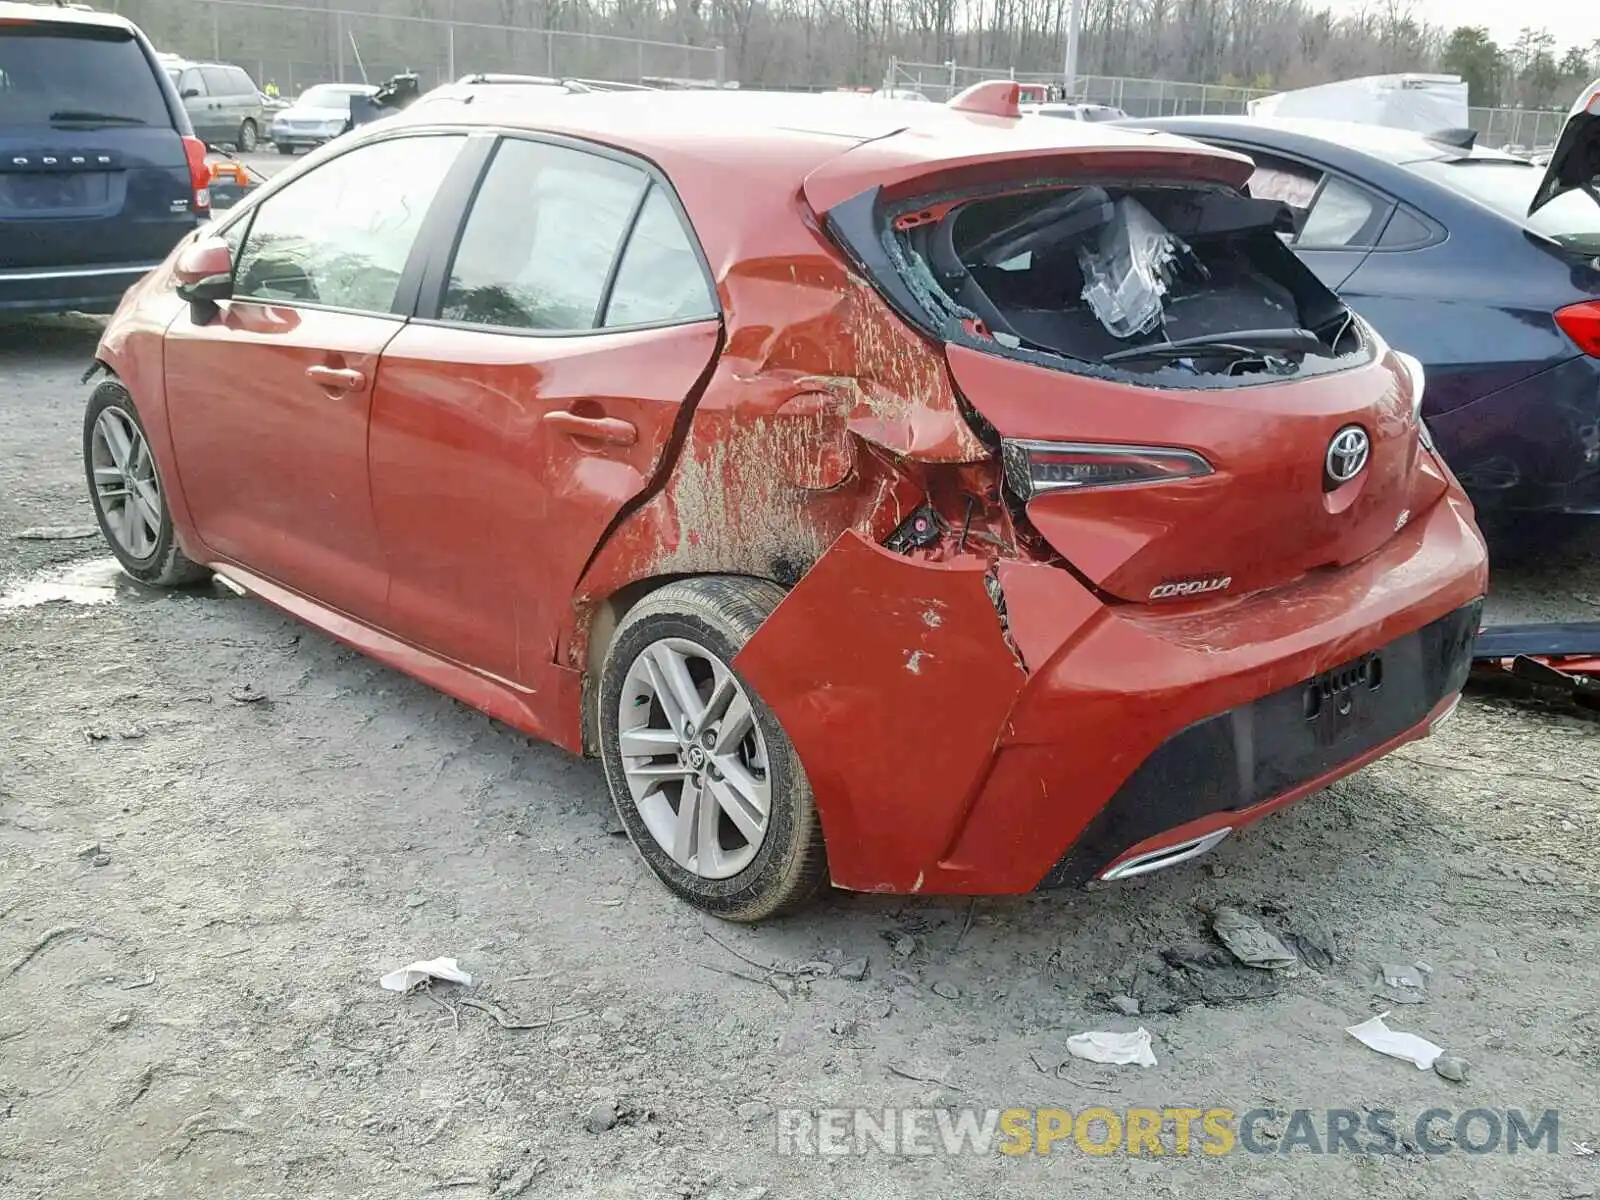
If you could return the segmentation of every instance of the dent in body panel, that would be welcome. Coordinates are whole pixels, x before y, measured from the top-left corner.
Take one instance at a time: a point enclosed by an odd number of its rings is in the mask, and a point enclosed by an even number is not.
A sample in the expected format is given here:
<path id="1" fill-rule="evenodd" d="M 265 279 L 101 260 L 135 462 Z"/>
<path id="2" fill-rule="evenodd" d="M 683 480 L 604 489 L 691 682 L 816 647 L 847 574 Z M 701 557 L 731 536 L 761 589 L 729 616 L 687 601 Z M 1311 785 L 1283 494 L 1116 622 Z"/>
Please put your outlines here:
<path id="1" fill-rule="evenodd" d="M 922 487 L 910 476 L 917 465 L 986 462 L 988 453 L 966 422 L 938 349 L 907 328 L 867 284 L 844 268 L 795 199 L 760 232 L 760 247 L 730 246 L 718 281 L 727 330 L 720 360 L 684 428 L 674 461 L 657 491 L 619 524 L 600 546 L 576 593 L 577 623 L 565 655 L 575 667 L 587 660 L 586 628 L 596 605 L 640 580 L 704 573 L 749 574 L 791 585 L 804 576 L 842 533 L 852 529 L 875 543 L 888 535 L 923 499 Z"/>

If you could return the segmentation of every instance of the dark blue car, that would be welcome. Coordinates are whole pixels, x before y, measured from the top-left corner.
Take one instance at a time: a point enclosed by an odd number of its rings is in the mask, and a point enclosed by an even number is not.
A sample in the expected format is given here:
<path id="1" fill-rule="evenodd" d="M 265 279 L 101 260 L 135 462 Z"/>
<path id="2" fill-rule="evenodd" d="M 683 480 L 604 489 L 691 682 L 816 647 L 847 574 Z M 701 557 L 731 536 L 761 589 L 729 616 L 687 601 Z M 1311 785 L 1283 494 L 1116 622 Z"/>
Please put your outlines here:
<path id="1" fill-rule="evenodd" d="M 0 0 L 0 317 L 58 311 L 111 311 L 129 286 L 165 258 L 179 240 L 207 216 L 209 169 L 177 94 L 145 36 L 130 22 L 114 15 Z"/>
<path id="2" fill-rule="evenodd" d="M 1235 118 L 1167 118 L 1133 122 L 1246 153 L 1256 162 L 1251 194 L 1286 201 L 1295 216 L 1292 245 L 1304 262 L 1397 348 L 1418 357 L 1426 369 L 1425 418 L 1438 445 L 1492 529 L 1520 511 L 1600 512 L 1600 227 L 1600 204 L 1587 190 L 1600 144 L 1600 120 L 1576 109 L 1548 170 L 1518 158 L 1471 147 L 1471 137 L 1448 132 L 1431 137 L 1380 127 L 1329 122 Z"/>

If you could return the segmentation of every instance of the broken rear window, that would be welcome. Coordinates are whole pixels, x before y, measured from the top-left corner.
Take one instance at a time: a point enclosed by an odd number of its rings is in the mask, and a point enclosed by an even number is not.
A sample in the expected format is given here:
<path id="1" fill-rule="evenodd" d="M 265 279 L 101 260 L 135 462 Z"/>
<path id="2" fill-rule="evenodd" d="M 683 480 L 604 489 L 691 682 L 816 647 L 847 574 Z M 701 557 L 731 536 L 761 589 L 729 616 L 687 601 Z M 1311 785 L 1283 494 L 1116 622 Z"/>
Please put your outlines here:
<path id="1" fill-rule="evenodd" d="M 1346 308 L 1283 244 L 1277 232 L 1293 228 L 1287 210 L 1277 201 L 1253 199 L 1219 186 L 1095 186 L 1043 188 L 923 208 L 922 212 L 945 210 L 939 220 L 888 218 L 885 249 L 934 325 L 947 337 L 985 341 L 994 349 L 1053 357 L 1067 368 L 1140 375 L 1161 371 L 1163 384 L 1205 385 L 1220 379 L 1290 375 L 1351 366 L 1372 353 Z"/>

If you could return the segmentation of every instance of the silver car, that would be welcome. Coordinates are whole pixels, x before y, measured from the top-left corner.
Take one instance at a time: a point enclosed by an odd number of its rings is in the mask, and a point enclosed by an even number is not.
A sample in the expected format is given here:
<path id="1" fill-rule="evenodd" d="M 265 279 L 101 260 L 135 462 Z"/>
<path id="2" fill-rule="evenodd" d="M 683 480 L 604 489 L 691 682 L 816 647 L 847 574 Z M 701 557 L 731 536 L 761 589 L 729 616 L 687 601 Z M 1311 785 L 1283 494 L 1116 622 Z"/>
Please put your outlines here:
<path id="1" fill-rule="evenodd" d="M 378 90 L 375 86 L 362 84 L 325 84 L 313 86 L 303 93 L 288 107 L 273 114 L 269 135 L 279 153 L 287 155 L 323 144 L 342 133 L 350 123 L 350 97 L 358 95 L 370 96 Z"/>

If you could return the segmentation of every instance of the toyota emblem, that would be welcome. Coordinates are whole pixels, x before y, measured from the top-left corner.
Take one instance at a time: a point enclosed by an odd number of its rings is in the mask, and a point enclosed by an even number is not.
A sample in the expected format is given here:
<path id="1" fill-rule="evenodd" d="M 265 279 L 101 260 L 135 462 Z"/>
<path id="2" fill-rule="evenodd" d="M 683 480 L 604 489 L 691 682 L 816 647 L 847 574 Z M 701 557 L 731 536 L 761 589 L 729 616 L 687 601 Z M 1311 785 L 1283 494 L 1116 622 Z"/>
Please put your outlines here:
<path id="1" fill-rule="evenodd" d="M 1325 458 L 1325 475 L 1331 489 L 1352 481 L 1366 466 L 1370 455 L 1370 439 L 1365 430 L 1358 425 L 1350 425 L 1339 430 L 1331 440 Z"/>

